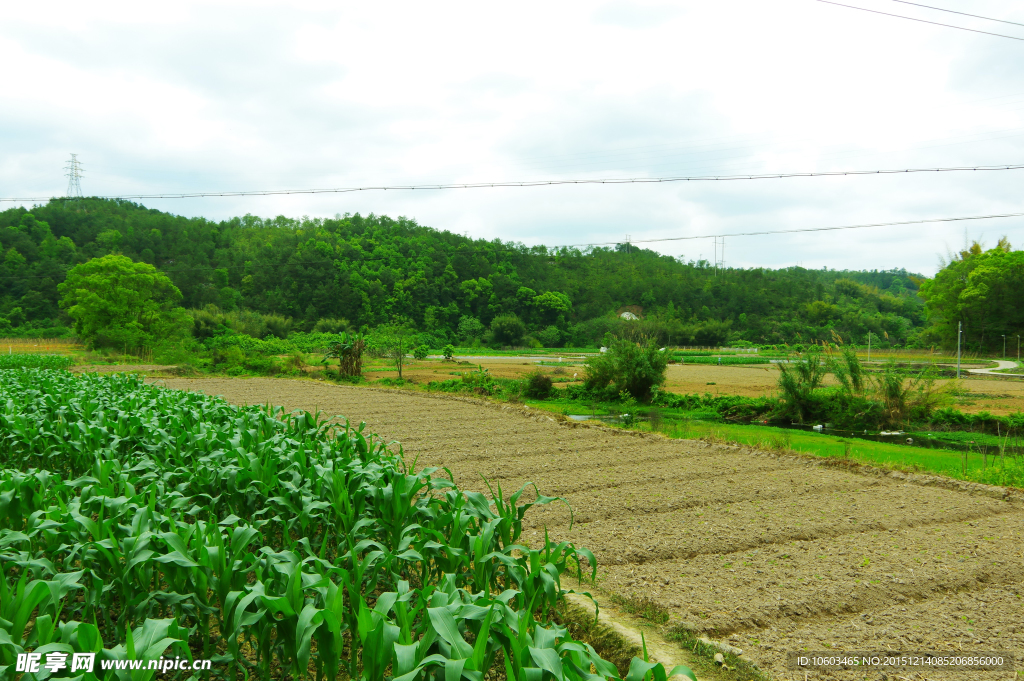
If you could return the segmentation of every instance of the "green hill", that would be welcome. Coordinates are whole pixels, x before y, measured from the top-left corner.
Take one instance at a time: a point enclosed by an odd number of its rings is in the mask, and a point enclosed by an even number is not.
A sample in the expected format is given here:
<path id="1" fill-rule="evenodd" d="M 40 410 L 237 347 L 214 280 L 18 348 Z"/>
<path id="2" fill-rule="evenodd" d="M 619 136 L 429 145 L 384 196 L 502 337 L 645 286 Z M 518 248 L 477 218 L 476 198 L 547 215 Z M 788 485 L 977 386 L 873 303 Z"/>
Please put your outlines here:
<path id="1" fill-rule="evenodd" d="M 530 336 L 547 346 L 592 345 L 623 323 L 616 316 L 625 306 L 642 316 L 641 327 L 665 343 L 707 345 L 747 341 L 757 344 L 802 343 L 836 338 L 863 343 L 868 331 L 899 345 L 923 342 L 924 306 L 916 291 L 921 278 L 902 271 L 849 271 L 763 268 L 714 270 L 708 262 L 686 262 L 637 247 L 551 250 L 511 242 L 476 240 L 416 224 L 415 220 L 356 214 L 327 219 L 260 218 L 249 215 L 219 222 L 173 215 L 126 201 L 87 199 L 73 205 L 57 199 L 28 211 L 18 207 L 0 213 L 0 334 L 43 334 L 68 323 L 61 316 L 56 288 L 69 268 L 88 259 L 115 252 L 156 265 L 180 287 L 186 308 L 216 305 L 224 311 L 245 310 L 291 317 L 293 330 L 311 330 L 318 320 L 330 318 L 360 329 L 403 317 L 440 340 L 466 342 L 483 335 L 496 316 L 514 314 L 522 319 Z"/>

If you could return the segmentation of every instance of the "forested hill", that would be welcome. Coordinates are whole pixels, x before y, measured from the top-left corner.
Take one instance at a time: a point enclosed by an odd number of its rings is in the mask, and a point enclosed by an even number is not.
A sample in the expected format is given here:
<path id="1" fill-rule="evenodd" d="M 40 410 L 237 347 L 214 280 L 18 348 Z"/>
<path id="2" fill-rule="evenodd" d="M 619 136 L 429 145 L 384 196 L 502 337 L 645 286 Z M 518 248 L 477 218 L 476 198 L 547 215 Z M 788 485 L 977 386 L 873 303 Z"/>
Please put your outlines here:
<path id="1" fill-rule="evenodd" d="M 922 303 L 916 293 L 920 279 L 903 271 L 850 271 L 787 269 L 714 269 L 706 262 L 686 262 L 635 247 L 553 251 L 509 242 L 476 240 L 422 226 L 409 219 L 357 214 L 327 219 L 263 219 L 247 216 L 220 222 L 171 215 L 126 201 L 86 199 L 74 204 L 56 200 L 28 211 L 19 207 L 0 213 L 0 241 L 3 251 L 0 292 L 0 333 L 23 332 L 63 325 L 56 288 L 69 268 L 92 258 L 116 252 L 158 266 L 180 287 L 186 308 L 200 308 L 213 304 L 226 311 L 241 308 L 293 317 L 295 329 L 311 328 L 320 318 L 343 319 L 357 329 L 404 317 L 419 329 L 453 341 L 480 337 L 495 316 L 510 313 L 521 317 L 532 337 L 547 346 L 589 344 L 616 329 L 617 315 L 625 306 L 642 315 L 646 329 L 672 343 L 707 345 L 744 340 L 756 343 L 801 343 L 842 337 L 862 344 L 868 331 L 901 344 L 917 340 L 924 320 Z"/>

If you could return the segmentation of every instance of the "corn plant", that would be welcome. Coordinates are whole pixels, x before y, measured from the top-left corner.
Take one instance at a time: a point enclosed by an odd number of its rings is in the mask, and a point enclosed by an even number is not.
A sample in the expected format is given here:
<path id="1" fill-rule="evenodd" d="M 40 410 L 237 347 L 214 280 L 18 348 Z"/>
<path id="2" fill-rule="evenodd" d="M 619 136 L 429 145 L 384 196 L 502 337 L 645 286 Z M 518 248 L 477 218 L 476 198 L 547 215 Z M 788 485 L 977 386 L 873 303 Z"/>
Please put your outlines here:
<path id="1" fill-rule="evenodd" d="M 237 407 L 205 395 L 160 389 L 130 375 L 76 376 L 61 371 L 29 369 L 3 372 L 0 387 L 0 676 L 21 652 L 95 652 L 99 659 L 154 659 L 169 650 L 188 658 L 194 653 L 222 664 L 210 674 L 219 678 L 413 679 L 480 679 L 496 665 L 504 665 L 509 679 L 580 679 L 619 678 L 616 669 L 552 622 L 566 572 L 597 574 L 592 553 L 566 542 L 531 548 L 518 543 L 529 507 L 561 501 L 538 493 L 523 503 L 526 486 L 506 498 L 500 487 L 489 496 L 463 491 L 433 468 L 417 471 L 378 438 L 343 420 L 267 407 Z M 148 681 L 155 671 L 112 669 L 88 677 Z M 627 679 L 663 678 L 666 670 L 635 660 Z M 43 681 L 49 672 L 23 675 Z"/>

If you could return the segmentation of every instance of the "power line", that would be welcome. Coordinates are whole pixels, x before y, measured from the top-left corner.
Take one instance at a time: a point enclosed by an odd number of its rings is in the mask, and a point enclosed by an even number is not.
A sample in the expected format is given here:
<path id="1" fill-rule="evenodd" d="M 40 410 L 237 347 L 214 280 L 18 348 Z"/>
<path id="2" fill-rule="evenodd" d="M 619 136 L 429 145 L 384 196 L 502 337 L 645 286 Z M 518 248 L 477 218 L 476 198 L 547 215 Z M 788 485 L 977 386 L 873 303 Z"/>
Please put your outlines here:
<path id="1" fill-rule="evenodd" d="M 1003 23 L 1019 26 L 1024 26 L 1024 23 L 1021 23 L 982 16 L 941 8 L 926 5 L 906 0 L 893 0 L 893 1 L 916 6 L 937 11 L 945 12 L 976 18 Z"/>
<path id="2" fill-rule="evenodd" d="M 995 171 L 1024 169 L 1024 164 L 1001 165 L 836 171 L 726 175 L 678 176 L 639 178 L 605 178 L 434 184 L 410 185 L 385 185 L 354 187 L 274 190 L 141 194 L 98 196 L 92 198 L 112 200 L 147 199 L 167 199 L 260 196 L 352 193 L 366 191 L 402 191 L 526 187 L 565 185 L 627 184 L 648 184 L 682 182 L 727 181 L 823 177 L 976 171 Z M 47 201 L 52 197 L 11 197 L 0 198 L 0 202 L 28 202 Z"/>
<path id="3" fill-rule="evenodd" d="M 940 26 L 999 37 L 1007 38 L 1013 40 L 1024 41 L 1024 38 L 1012 36 L 958 26 L 901 15 L 835 2 L 832 0 L 817 0 L 820 2 L 882 15 L 915 21 Z"/>
<path id="4" fill-rule="evenodd" d="M 722 234 L 709 234 L 679 237 L 670 237 L 654 239 L 642 239 L 632 240 L 631 244 L 689 240 L 709 238 L 722 239 L 726 237 L 749 236 L 795 233 L 848 230 L 878 227 L 978 220 L 1007 218 L 1014 217 L 1024 217 L 1024 212 L 973 216 L 967 216 L 878 223 L 823 227 L 801 228 L 778 230 L 771 230 Z M 563 246 L 559 248 L 612 245 L 619 242 L 606 242 Z"/>

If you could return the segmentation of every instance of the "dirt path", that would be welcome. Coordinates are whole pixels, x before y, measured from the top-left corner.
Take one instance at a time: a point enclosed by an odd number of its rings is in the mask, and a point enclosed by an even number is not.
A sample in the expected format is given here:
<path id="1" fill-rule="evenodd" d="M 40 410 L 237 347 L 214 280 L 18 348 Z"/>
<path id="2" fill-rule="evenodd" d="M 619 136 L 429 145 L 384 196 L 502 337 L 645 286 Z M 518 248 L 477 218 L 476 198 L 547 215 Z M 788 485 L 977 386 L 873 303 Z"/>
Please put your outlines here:
<path id="1" fill-rule="evenodd" d="M 650 596 L 668 609 L 675 619 L 735 644 L 776 679 L 805 678 L 785 668 L 787 650 L 1014 651 L 1017 669 L 1024 669 L 1024 507 L 997 497 L 918 484 L 888 476 L 864 475 L 791 458 L 778 458 L 733 448 L 558 423 L 545 415 L 526 415 L 513 408 L 434 397 L 420 393 L 334 386 L 325 383 L 268 379 L 162 379 L 168 387 L 205 391 L 238 403 L 276 403 L 291 409 L 321 410 L 367 423 L 370 430 L 402 443 L 405 453 L 423 466 L 448 466 L 464 488 L 483 489 L 481 475 L 511 491 L 532 480 L 543 493 L 565 497 L 576 513 L 572 530 L 564 506 L 551 506 L 533 513 L 527 538 L 540 541 L 545 525 L 556 539 L 568 539 L 592 549 L 600 561 L 602 587 L 621 594 Z M 898 672 L 908 678 L 969 678 L 963 674 Z M 986 678 L 1013 678 L 993 673 Z"/>
<path id="2" fill-rule="evenodd" d="M 967 369 L 968 372 L 974 374 L 1003 375 L 994 373 L 1003 370 L 1017 368 L 1017 362 L 1002 360 L 993 360 L 997 362 L 997 366 L 993 368 L 973 369 Z"/>

